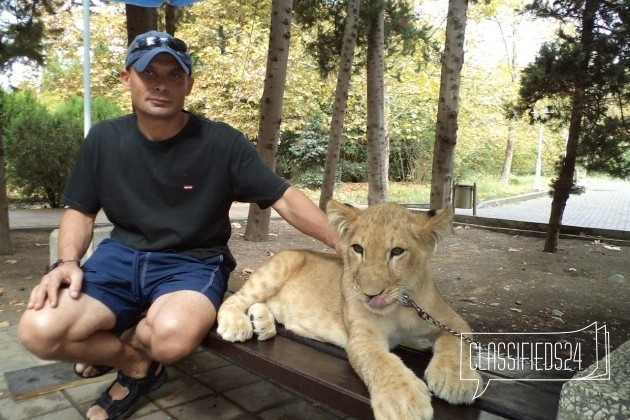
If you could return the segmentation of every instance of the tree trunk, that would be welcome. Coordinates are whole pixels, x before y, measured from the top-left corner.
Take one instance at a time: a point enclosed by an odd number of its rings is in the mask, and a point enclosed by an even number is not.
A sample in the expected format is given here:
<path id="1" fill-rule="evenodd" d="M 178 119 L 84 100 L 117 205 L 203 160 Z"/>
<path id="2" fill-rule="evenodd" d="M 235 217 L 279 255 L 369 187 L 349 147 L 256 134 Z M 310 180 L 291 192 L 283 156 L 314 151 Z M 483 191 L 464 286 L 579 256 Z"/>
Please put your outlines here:
<path id="1" fill-rule="evenodd" d="M 388 139 L 385 132 L 384 103 L 384 8 L 376 9 L 371 17 L 368 36 L 367 59 L 367 140 L 368 164 L 368 205 L 385 202 L 387 198 L 388 172 Z"/>
<path id="2" fill-rule="evenodd" d="M 348 0 L 347 11 L 340 62 L 335 95 L 335 99 L 331 121 L 328 147 L 324 173 L 323 183 L 319 202 L 319 206 L 324 212 L 327 203 L 332 199 L 333 195 L 342 138 L 344 122 L 347 106 L 347 100 L 350 83 L 354 53 L 359 27 L 359 20 L 360 0 Z"/>
<path id="3" fill-rule="evenodd" d="M 259 126 L 257 150 L 264 162 L 275 170 L 281 120 L 282 104 L 286 80 L 292 21 L 292 0 L 272 0 L 272 8 L 269 43 L 267 60 L 266 75 L 263 94 L 261 100 L 261 113 Z M 248 220 L 244 238 L 251 241 L 265 241 L 268 237 L 271 209 L 261 210 L 257 204 L 251 204 L 249 208 Z"/>
<path id="4" fill-rule="evenodd" d="M 507 141 L 500 183 L 507 186 L 510 180 L 515 140 L 514 129 L 515 120 L 511 111 L 508 120 L 508 132 Z M 506 47 L 506 54 L 508 57 L 508 66 L 512 83 L 516 84 L 518 79 L 517 70 L 517 54 L 518 50 L 517 46 L 518 30 L 519 23 L 514 10 L 512 13 L 511 56 L 505 36 L 503 36 L 504 43 Z M 502 36 L 504 34 L 500 23 L 498 21 Z"/>
<path id="5" fill-rule="evenodd" d="M 148 8 L 126 4 L 127 31 L 128 41 L 129 45 L 137 35 L 153 30 L 157 29 L 157 8 Z"/>
<path id="6" fill-rule="evenodd" d="M 512 162 L 513 158 L 514 144 L 515 141 L 514 136 L 514 122 L 511 117 L 508 121 L 508 133 L 507 142 L 504 160 L 500 182 L 503 185 L 508 185 L 510 179 Z"/>
<path id="7" fill-rule="evenodd" d="M 165 31 L 171 35 L 175 37 L 176 24 L 175 26 L 176 14 L 176 8 L 170 4 L 166 3 L 168 4 L 164 4 L 165 22 Z"/>
<path id="8" fill-rule="evenodd" d="M 464 43 L 467 15 L 468 0 L 449 0 L 446 30 L 445 47 L 441 62 L 441 77 L 433 161 L 430 203 L 430 209 L 440 209 L 449 205 L 451 192 L 454 152 L 457 141 L 457 128 L 459 94 L 461 74 L 464 58 Z"/>
<path id="9" fill-rule="evenodd" d="M 565 156 L 557 179 L 554 183 L 554 192 L 544 248 L 544 252 L 556 252 L 558 244 L 564 210 L 572 188 L 578 147 L 581 128 L 586 90 L 588 86 L 588 68 L 593 49 L 595 16 L 599 5 L 597 0 L 586 0 L 582 17 L 582 30 L 581 37 L 582 53 L 574 77 L 574 93 L 572 99 L 572 104 L 568 137 Z"/>
<path id="10" fill-rule="evenodd" d="M 0 255 L 9 255 L 13 254 L 13 249 L 10 231 L 9 219 L 8 202 L 6 179 L 6 175 L 4 153 L 4 148 L 2 140 L 2 123 L 0 120 Z"/>

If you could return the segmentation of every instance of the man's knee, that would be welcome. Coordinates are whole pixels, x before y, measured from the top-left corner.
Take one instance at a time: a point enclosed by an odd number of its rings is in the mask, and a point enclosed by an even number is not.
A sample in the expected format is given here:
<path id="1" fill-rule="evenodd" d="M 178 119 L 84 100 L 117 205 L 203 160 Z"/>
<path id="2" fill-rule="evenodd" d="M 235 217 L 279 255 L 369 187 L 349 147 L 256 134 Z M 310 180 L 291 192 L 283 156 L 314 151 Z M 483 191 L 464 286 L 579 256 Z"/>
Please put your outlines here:
<path id="1" fill-rule="evenodd" d="M 195 351 L 203 339 L 207 334 L 209 329 L 204 326 L 193 326 L 192 324 L 184 325 L 179 325 L 175 322 L 171 322 L 164 325 L 157 325 L 153 330 L 151 342 L 151 356 L 156 360 L 169 364 L 174 363 L 189 355 Z"/>
<path id="2" fill-rule="evenodd" d="M 23 315 L 18 326 L 18 336 L 20 341 L 24 347 L 37 356 L 44 359 L 49 359 L 54 358 L 60 347 L 64 339 L 65 334 L 63 326 L 56 320 L 51 315 L 48 311 L 43 311 L 27 310 Z"/>

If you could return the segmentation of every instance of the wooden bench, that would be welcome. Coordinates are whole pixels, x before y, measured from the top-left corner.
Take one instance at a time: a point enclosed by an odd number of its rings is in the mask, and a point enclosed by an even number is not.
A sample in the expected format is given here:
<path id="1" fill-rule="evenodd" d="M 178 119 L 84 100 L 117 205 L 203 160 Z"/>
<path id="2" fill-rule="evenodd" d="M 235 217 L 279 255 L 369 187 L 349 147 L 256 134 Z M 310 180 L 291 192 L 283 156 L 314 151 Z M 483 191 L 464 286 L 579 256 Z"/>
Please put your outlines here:
<path id="1" fill-rule="evenodd" d="M 356 419 L 373 419 L 367 388 L 351 367 L 344 350 L 336 346 L 300 337 L 278 326 L 278 335 L 272 339 L 261 342 L 255 339 L 242 343 L 232 343 L 223 341 L 214 328 L 201 346 L 206 349 L 222 356 L 247 369 Z M 556 419 L 562 382 L 542 382 L 520 381 L 502 374 L 481 372 L 486 382 L 490 379 L 512 379 L 511 381 L 492 383 L 480 398 L 471 406 L 453 405 L 434 397 L 432 401 L 436 419 L 494 419 L 498 416 L 511 419 Z M 421 378 L 431 356 L 431 352 L 421 352 L 399 347 L 393 351 Z M 100 227 L 95 229 L 94 239 L 89 254 L 110 232 L 112 227 Z M 51 263 L 57 259 L 56 246 L 58 231 L 54 230 L 50 237 Z"/>
<path id="2" fill-rule="evenodd" d="M 213 330 L 204 342 L 203 347 L 222 356 L 243 367 L 352 417 L 363 419 L 373 419 L 367 388 L 353 370 L 342 348 L 301 337 L 279 327 L 277 336 L 270 340 L 261 342 L 253 339 L 243 343 L 230 343 L 225 341 Z M 434 397 L 432 401 L 436 419 L 495 419 L 499 416 L 511 419 L 556 419 L 562 382 L 520 381 L 505 375 L 482 372 L 486 382 L 490 379 L 513 379 L 509 381 L 491 383 L 485 393 L 470 406 L 453 405 Z M 422 352 L 400 347 L 393 351 L 421 378 L 431 356 L 431 352 Z"/>

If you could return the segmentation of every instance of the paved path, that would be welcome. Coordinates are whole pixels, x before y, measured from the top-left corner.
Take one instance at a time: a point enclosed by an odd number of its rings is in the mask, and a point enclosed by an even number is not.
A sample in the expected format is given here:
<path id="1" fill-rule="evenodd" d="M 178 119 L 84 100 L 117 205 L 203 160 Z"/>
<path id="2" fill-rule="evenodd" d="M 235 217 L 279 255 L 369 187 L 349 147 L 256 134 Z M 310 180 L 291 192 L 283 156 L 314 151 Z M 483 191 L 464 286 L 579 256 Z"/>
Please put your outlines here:
<path id="1" fill-rule="evenodd" d="M 581 184 L 586 187 L 585 193 L 578 195 L 571 195 L 567 203 L 563 217 L 562 225 L 612 230 L 630 231 L 630 181 L 612 181 L 590 180 Z M 481 203 L 477 210 L 477 216 L 491 218 L 541 223 L 548 223 L 551 209 L 552 198 L 547 196 L 536 198 L 509 204 L 486 207 Z M 472 214 L 472 210 L 457 209 L 456 214 Z"/>
<path id="2" fill-rule="evenodd" d="M 210 352 L 201 351 L 169 368 L 170 381 L 143 401 L 143 407 L 131 418 L 148 420 L 165 419 L 276 419 L 281 418 L 330 420 L 344 418 L 321 404 L 314 404 L 294 392 L 280 387 Z M 0 375 L 0 419 L 20 420 L 25 419 L 67 420 L 80 419 L 96 396 L 107 387 L 113 378 L 109 376 L 100 381 L 16 402 L 10 395 L 4 375 Z M 563 222 L 568 225 L 630 231 L 630 182 L 599 182 L 589 182 L 586 194 L 569 198 Z M 539 198 L 512 204 L 478 208 L 478 216 L 547 223 L 551 198 Z M 16 326 L 0 326 L 0 372 L 7 372 L 47 363 L 26 352 L 17 340 Z M 56 228 L 63 211 L 56 209 L 16 210 L 10 212 L 10 224 L 12 229 L 27 228 Z M 232 208 L 231 215 L 233 219 L 246 219 L 248 207 L 240 203 Z M 100 223 L 107 223 L 107 219 L 101 214 L 96 220 Z M 457 213 L 469 215 L 473 211 L 457 209 Z"/>

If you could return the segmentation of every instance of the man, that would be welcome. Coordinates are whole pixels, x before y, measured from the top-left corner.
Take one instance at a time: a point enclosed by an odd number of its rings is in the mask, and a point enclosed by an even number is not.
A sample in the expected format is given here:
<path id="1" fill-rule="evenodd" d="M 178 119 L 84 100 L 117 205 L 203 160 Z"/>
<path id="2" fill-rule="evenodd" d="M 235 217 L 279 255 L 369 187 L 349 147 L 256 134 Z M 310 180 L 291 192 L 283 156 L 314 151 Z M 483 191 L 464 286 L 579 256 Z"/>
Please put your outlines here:
<path id="1" fill-rule="evenodd" d="M 225 291 L 227 279 L 236 264 L 227 246 L 230 233 L 229 210 L 233 201 L 254 202 L 263 207 L 271 206 L 294 227 L 334 248 L 337 240 L 324 215 L 305 195 L 282 180 L 265 165 L 243 135 L 228 125 L 211 121 L 183 110 L 184 103 L 192 88 L 191 59 L 185 43 L 165 33 L 153 31 L 138 36 L 130 45 L 120 79 L 131 96 L 134 114 L 95 125 L 86 138 L 61 199 L 68 207 L 61 221 L 58 245 L 58 260 L 33 290 L 19 326 L 19 336 L 25 347 L 41 358 L 76 362 L 75 371 L 82 377 L 98 376 L 115 367 L 119 376 L 86 413 L 89 419 L 127 418 L 136 400 L 167 381 L 165 365 L 175 362 L 195 351 L 212 326 Z M 91 240 L 96 215 L 102 208 L 114 226 L 112 234 L 81 267 L 79 263 Z"/>

